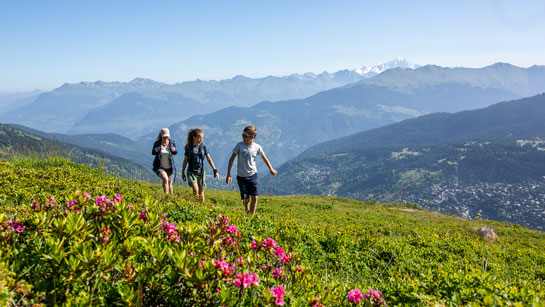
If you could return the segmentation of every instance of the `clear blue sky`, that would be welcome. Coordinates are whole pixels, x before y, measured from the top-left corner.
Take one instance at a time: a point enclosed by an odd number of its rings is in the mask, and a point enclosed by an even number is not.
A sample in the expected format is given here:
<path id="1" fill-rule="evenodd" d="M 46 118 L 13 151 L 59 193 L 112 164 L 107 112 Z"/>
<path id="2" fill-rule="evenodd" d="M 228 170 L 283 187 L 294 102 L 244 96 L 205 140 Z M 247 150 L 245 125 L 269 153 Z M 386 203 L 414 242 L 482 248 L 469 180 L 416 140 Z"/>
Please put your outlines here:
<path id="1" fill-rule="evenodd" d="M 334 71 L 385 62 L 396 57 L 404 57 L 414 63 L 449 66 L 481 67 L 500 61 L 524 67 L 545 62 L 545 1 L 478 0 L 426 1 L 322 1 L 318 0 L 232 1 L 135 1 L 102 0 L 82 1 L 34 1 L 0 0 L 0 92 L 25 91 L 37 88 L 49 90 L 65 83 L 84 81 L 128 81 L 140 77 L 171 83 L 200 79 L 225 79 L 240 74 L 250 77 L 310 72 Z"/>

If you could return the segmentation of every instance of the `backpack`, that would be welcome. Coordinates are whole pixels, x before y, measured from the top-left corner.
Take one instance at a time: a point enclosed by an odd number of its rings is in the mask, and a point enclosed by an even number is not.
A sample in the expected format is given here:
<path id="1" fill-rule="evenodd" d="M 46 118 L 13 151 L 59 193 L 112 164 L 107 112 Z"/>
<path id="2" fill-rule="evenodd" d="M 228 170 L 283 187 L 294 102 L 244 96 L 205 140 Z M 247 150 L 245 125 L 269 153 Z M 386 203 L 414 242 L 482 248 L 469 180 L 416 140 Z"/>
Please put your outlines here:
<path id="1" fill-rule="evenodd" d="M 201 143 L 198 147 L 198 155 L 201 159 L 200 162 L 200 166 L 201 174 L 204 170 L 204 157 L 203 148 L 203 144 Z M 194 153 L 192 149 L 190 152 L 190 156 L 188 157 L 189 161 L 193 161 Z"/>

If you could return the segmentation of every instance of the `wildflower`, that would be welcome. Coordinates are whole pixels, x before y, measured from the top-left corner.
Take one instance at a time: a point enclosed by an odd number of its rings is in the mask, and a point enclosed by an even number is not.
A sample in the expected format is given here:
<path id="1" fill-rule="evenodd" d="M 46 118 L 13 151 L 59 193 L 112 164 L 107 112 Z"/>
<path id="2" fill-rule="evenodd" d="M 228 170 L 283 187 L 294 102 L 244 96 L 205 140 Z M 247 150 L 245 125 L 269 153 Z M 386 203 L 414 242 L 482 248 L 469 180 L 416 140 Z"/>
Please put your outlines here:
<path id="1" fill-rule="evenodd" d="M 32 209 L 36 212 L 38 212 L 42 209 L 40 209 L 40 205 L 39 202 L 33 201 L 32 200 L 31 205 Z"/>
<path id="2" fill-rule="evenodd" d="M 299 272 L 303 272 L 304 270 L 302 266 L 301 265 L 297 265 L 297 271 Z"/>
<path id="3" fill-rule="evenodd" d="M 108 237 L 104 237 L 103 240 L 104 243 L 107 243 L 109 239 Z"/>
<path id="4" fill-rule="evenodd" d="M 147 218 L 146 214 L 147 214 L 146 210 L 143 210 L 143 211 L 139 213 L 140 219 L 145 220 L 143 221 L 147 220 Z"/>
<path id="5" fill-rule="evenodd" d="M 252 249 L 255 250 L 257 249 L 257 244 L 255 240 L 254 239 L 251 243 Z"/>
<path id="6" fill-rule="evenodd" d="M 276 245 L 276 243 L 274 239 L 270 238 L 266 238 L 261 244 L 261 246 L 263 246 L 265 248 L 271 247 L 275 247 Z"/>
<path id="7" fill-rule="evenodd" d="M 286 264 L 289 263 L 290 259 L 291 261 L 291 256 L 288 254 L 284 254 L 283 256 L 282 254 L 281 260 L 282 264 Z"/>
<path id="8" fill-rule="evenodd" d="M 284 306 L 283 297 L 286 294 L 285 289 L 281 286 L 277 286 L 277 287 L 273 289 L 271 288 L 267 289 L 271 292 L 271 296 L 274 298 L 276 298 L 275 303 L 278 306 Z"/>
<path id="9" fill-rule="evenodd" d="M 83 195 L 84 199 L 85 200 L 89 199 L 91 197 L 90 194 L 86 193 L 81 194 Z"/>
<path id="10" fill-rule="evenodd" d="M 22 233 L 26 227 L 27 226 L 20 225 L 22 224 L 18 221 L 9 221 L 8 224 L 12 229 L 12 231 L 19 233 Z"/>
<path id="11" fill-rule="evenodd" d="M 363 295 L 360 289 L 359 288 L 355 288 L 355 289 L 350 290 L 348 294 L 348 301 L 354 304 L 354 305 L 358 304 L 363 297 Z"/>
<path id="12" fill-rule="evenodd" d="M 376 290 L 375 290 L 371 288 L 371 289 L 368 290 L 368 294 L 367 292 L 363 297 L 366 299 L 371 298 L 373 297 L 379 299 L 382 293 L 383 292 Z"/>
<path id="13" fill-rule="evenodd" d="M 129 205 L 127 205 L 127 209 L 130 211 L 132 208 L 133 210 L 133 206 Z"/>
<path id="14" fill-rule="evenodd" d="M 243 273 L 245 274 L 238 273 L 234 282 L 236 287 L 238 288 L 243 287 L 243 288 L 247 288 L 253 285 L 257 285 L 259 281 L 257 274 L 253 273 L 254 274 L 247 273 Z"/>
<path id="15" fill-rule="evenodd" d="M 275 268 L 272 272 L 272 274 L 273 278 L 278 279 L 282 278 L 283 270 L 282 268 Z"/>
<path id="16" fill-rule="evenodd" d="M 230 225 L 225 228 L 226 232 L 230 234 L 237 234 L 238 232 L 238 230 L 236 226 L 234 225 Z"/>
<path id="17" fill-rule="evenodd" d="M 122 202 L 124 200 L 123 196 L 119 195 L 121 194 L 116 193 L 115 196 L 115 201 L 118 203 Z"/>
<path id="18" fill-rule="evenodd" d="M 276 257 L 281 257 L 285 253 L 284 249 L 282 249 L 278 244 L 275 248 L 275 249 L 274 253 Z"/>
<path id="19" fill-rule="evenodd" d="M 243 263 L 243 259 L 241 256 L 240 259 L 239 257 L 237 261 L 239 265 L 242 265 Z"/>

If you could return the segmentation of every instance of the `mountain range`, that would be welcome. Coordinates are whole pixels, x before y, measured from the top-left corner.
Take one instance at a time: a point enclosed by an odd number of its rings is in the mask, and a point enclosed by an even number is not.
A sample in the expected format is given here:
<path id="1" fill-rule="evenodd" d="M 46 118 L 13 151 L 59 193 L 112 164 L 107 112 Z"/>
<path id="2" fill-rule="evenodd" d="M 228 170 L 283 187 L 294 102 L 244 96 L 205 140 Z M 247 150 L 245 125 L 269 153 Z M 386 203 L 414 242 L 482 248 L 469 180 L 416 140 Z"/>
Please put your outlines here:
<path id="1" fill-rule="evenodd" d="M 257 144 L 262 145 L 273 165 L 279 165 L 298 155 L 308 148 L 319 143 L 433 112 L 452 112 L 488 106 L 496 102 L 520 98 L 530 93 L 537 94 L 545 91 L 545 66 L 533 66 L 529 68 L 522 68 L 502 63 L 499 63 L 479 69 L 459 68 L 446 68 L 430 65 L 414 69 L 406 69 L 396 68 L 388 70 L 374 77 L 337 88 L 321 92 L 307 98 L 272 102 L 262 102 L 251 107 L 229 107 L 209 114 L 195 116 L 170 126 L 172 134 L 183 139 L 190 128 L 202 128 L 205 133 L 205 142 L 210 149 L 217 166 L 225 170 L 232 146 L 241 140 L 240 134 L 244 126 L 252 124 L 258 128 Z M 148 144 L 156 137 L 154 132 L 139 138 L 140 143 Z"/>
<path id="2" fill-rule="evenodd" d="M 0 121 L 7 123 L 16 123 L 43 131 L 73 134 L 102 133 L 114 133 L 123 135 L 134 139 L 142 135 L 188 118 L 193 115 L 209 113 L 228 106 L 250 106 L 265 100 L 272 101 L 307 97 L 321 91 L 337 87 L 371 77 L 387 69 L 396 67 L 413 68 L 417 66 L 403 59 L 395 59 L 390 62 L 370 67 L 365 66 L 356 70 L 341 70 L 335 73 L 324 72 L 320 74 L 306 73 L 279 77 L 249 78 L 239 75 L 231 79 L 216 81 L 207 81 L 197 80 L 170 85 L 143 78 L 137 78 L 128 83 L 120 82 L 83 82 L 72 84 L 66 84 L 50 92 L 44 93 L 30 103 L 0 115 Z"/>

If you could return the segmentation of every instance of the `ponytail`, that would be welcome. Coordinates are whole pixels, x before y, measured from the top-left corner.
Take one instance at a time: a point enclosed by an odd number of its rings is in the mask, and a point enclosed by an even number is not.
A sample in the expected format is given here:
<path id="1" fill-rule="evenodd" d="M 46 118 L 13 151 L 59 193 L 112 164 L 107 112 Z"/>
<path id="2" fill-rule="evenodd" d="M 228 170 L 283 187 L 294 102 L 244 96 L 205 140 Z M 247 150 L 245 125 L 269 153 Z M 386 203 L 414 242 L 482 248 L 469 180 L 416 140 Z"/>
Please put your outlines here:
<path id="1" fill-rule="evenodd" d="M 190 129 L 188 133 L 187 140 L 185 147 L 186 149 L 193 145 L 194 136 L 195 137 L 198 135 L 202 135 L 203 133 L 201 129 L 195 128 L 197 129 Z"/>

